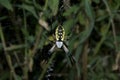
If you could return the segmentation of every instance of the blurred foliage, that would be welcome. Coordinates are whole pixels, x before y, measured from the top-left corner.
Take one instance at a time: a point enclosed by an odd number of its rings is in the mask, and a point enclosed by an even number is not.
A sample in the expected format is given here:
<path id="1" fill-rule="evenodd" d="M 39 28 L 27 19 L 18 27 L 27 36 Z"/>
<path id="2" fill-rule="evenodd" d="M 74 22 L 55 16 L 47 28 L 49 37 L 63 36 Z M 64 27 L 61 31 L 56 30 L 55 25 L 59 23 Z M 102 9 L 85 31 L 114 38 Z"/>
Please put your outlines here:
<path id="1" fill-rule="evenodd" d="M 120 78 L 120 21 L 120 0 L 0 0 L 0 80 L 39 80 L 44 79 L 48 68 L 54 62 L 53 73 L 51 73 L 53 80 L 119 80 Z M 48 51 L 54 43 L 54 37 L 55 29 L 58 25 L 62 25 L 65 29 L 66 37 L 65 43 L 66 43 L 70 52 L 75 58 L 77 62 L 73 66 L 69 66 L 69 61 L 66 56 L 65 52 L 61 48 L 61 50 L 57 49 L 49 58 Z"/>

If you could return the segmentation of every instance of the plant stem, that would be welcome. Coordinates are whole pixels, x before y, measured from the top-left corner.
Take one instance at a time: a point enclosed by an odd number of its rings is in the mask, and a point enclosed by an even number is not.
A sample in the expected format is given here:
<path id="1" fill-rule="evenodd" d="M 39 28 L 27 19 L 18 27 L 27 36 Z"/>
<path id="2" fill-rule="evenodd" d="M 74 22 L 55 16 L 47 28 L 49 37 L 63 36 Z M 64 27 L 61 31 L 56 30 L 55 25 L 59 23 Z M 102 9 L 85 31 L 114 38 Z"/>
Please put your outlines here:
<path id="1" fill-rule="evenodd" d="M 5 56 L 9 67 L 12 75 L 14 79 L 15 80 L 17 80 L 17 78 L 14 68 L 12 64 L 12 61 L 10 56 L 6 50 L 7 46 L 6 48 L 6 44 L 4 36 L 1 25 L 0 26 L 0 35 L 3 47 Z"/>
<path id="2" fill-rule="evenodd" d="M 110 9 L 108 4 L 106 0 L 103 0 L 104 3 L 107 9 L 108 13 L 110 17 L 110 20 L 113 32 L 114 42 L 115 48 L 117 53 L 118 47 L 117 43 L 116 34 L 115 25 L 113 20 L 113 16 Z"/>

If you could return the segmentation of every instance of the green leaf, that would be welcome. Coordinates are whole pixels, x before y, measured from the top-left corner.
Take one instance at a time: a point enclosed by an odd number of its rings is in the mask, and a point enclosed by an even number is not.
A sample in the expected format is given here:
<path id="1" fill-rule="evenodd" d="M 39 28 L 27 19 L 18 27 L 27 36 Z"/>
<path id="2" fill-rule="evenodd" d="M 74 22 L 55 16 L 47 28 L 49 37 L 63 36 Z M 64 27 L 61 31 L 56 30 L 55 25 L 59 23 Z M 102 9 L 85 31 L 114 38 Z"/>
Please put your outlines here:
<path id="1" fill-rule="evenodd" d="M 31 5 L 22 4 L 22 5 L 19 6 L 19 7 L 24 9 L 33 14 L 33 15 L 37 20 L 38 18 L 38 16 L 36 12 L 34 7 Z"/>
<path id="2" fill-rule="evenodd" d="M 78 15 L 79 21 L 80 24 L 85 25 L 86 24 L 85 15 L 83 13 L 79 13 Z"/>
<path id="3" fill-rule="evenodd" d="M 92 8 L 90 4 L 90 1 L 89 0 L 85 0 L 85 11 L 87 15 L 91 21 L 94 21 L 94 17 L 93 14 L 94 16 Z"/>
<path id="4" fill-rule="evenodd" d="M 52 11 L 53 15 L 56 15 L 58 11 L 59 0 L 48 0 L 48 6 Z"/>
<path id="5" fill-rule="evenodd" d="M 93 23 L 91 22 L 88 26 L 87 24 L 88 28 L 87 29 L 82 32 L 81 32 L 79 40 L 80 40 L 79 44 L 83 43 L 90 35 L 94 27 L 94 21 Z"/>
<path id="6" fill-rule="evenodd" d="M 63 24 L 64 30 L 65 28 L 66 35 L 70 33 L 71 30 L 70 30 L 74 23 L 74 20 L 72 19 L 70 19 L 65 22 Z"/>
<path id="7" fill-rule="evenodd" d="M 71 7 L 67 10 L 65 10 L 67 11 L 63 13 L 63 16 L 68 16 L 72 15 L 78 11 L 79 7 L 75 5 Z"/>
<path id="8" fill-rule="evenodd" d="M 0 0 L 0 4 L 6 8 L 7 9 L 11 11 L 13 11 L 13 8 L 11 2 L 10 4 L 10 0 Z"/>
<path id="9" fill-rule="evenodd" d="M 99 2 L 100 4 L 100 0 L 93 0 L 94 2 L 98 4 Z"/>
<path id="10" fill-rule="evenodd" d="M 92 8 L 89 2 L 89 0 L 85 0 L 84 2 L 86 15 L 88 16 L 88 20 L 86 22 L 88 21 L 89 22 L 85 24 L 86 26 L 86 30 L 84 30 L 81 34 L 80 39 L 79 37 L 80 41 L 79 44 L 83 43 L 90 35 L 94 27 L 94 18 L 93 14 L 94 16 Z"/>
<path id="11" fill-rule="evenodd" d="M 109 24 L 105 24 L 104 27 L 104 31 L 103 31 L 101 40 L 98 42 L 94 50 L 94 54 L 96 55 L 99 51 L 101 47 L 101 46 L 105 40 L 110 27 L 110 22 Z"/>
<path id="12" fill-rule="evenodd" d="M 76 54 L 75 52 L 76 56 L 75 54 L 76 61 L 78 61 L 82 52 L 83 46 L 84 45 L 79 45 L 76 50 Z"/>
<path id="13" fill-rule="evenodd" d="M 113 49 L 114 49 L 114 44 L 108 40 L 105 40 L 104 43 L 105 45 Z"/>

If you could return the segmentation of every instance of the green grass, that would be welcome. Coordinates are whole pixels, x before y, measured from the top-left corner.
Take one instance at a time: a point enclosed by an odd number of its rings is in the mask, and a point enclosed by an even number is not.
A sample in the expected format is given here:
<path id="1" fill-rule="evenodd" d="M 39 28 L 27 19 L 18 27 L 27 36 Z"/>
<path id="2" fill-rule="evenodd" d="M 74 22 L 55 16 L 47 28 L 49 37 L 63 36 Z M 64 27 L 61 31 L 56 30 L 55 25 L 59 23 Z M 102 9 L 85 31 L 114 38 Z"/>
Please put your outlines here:
<path id="1" fill-rule="evenodd" d="M 119 66 L 120 54 L 120 44 L 119 46 L 120 40 L 120 27 L 119 29 L 120 23 L 120 0 L 0 0 L 0 80 L 40 80 L 44 79 L 48 68 L 52 64 L 50 63 L 54 62 L 53 73 L 51 74 L 54 78 L 54 80 L 118 80 L 120 76 L 119 77 L 120 70 Z M 54 38 L 55 30 L 58 25 L 62 25 L 64 27 L 66 35 L 64 36 L 68 39 L 65 41 L 71 54 L 75 57 L 76 63 L 72 66 L 70 66 L 69 61 L 65 53 L 62 49 L 56 49 L 54 53 L 49 57 L 47 53 L 54 43 Z"/>

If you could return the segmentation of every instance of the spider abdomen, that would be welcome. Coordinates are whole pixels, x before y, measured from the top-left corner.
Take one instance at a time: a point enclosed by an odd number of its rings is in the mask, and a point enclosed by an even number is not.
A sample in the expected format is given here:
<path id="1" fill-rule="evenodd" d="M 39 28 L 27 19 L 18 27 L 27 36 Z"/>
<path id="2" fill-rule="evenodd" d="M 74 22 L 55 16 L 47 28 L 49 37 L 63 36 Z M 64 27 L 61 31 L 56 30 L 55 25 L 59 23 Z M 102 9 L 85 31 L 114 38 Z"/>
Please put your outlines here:
<path id="1" fill-rule="evenodd" d="M 58 26 L 56 29 L 55 36 L 56 36 L 56 40 L 59 41 L 63 41 L 64 40 L 65 32 L 64 28 L 62 26 Z"/>

